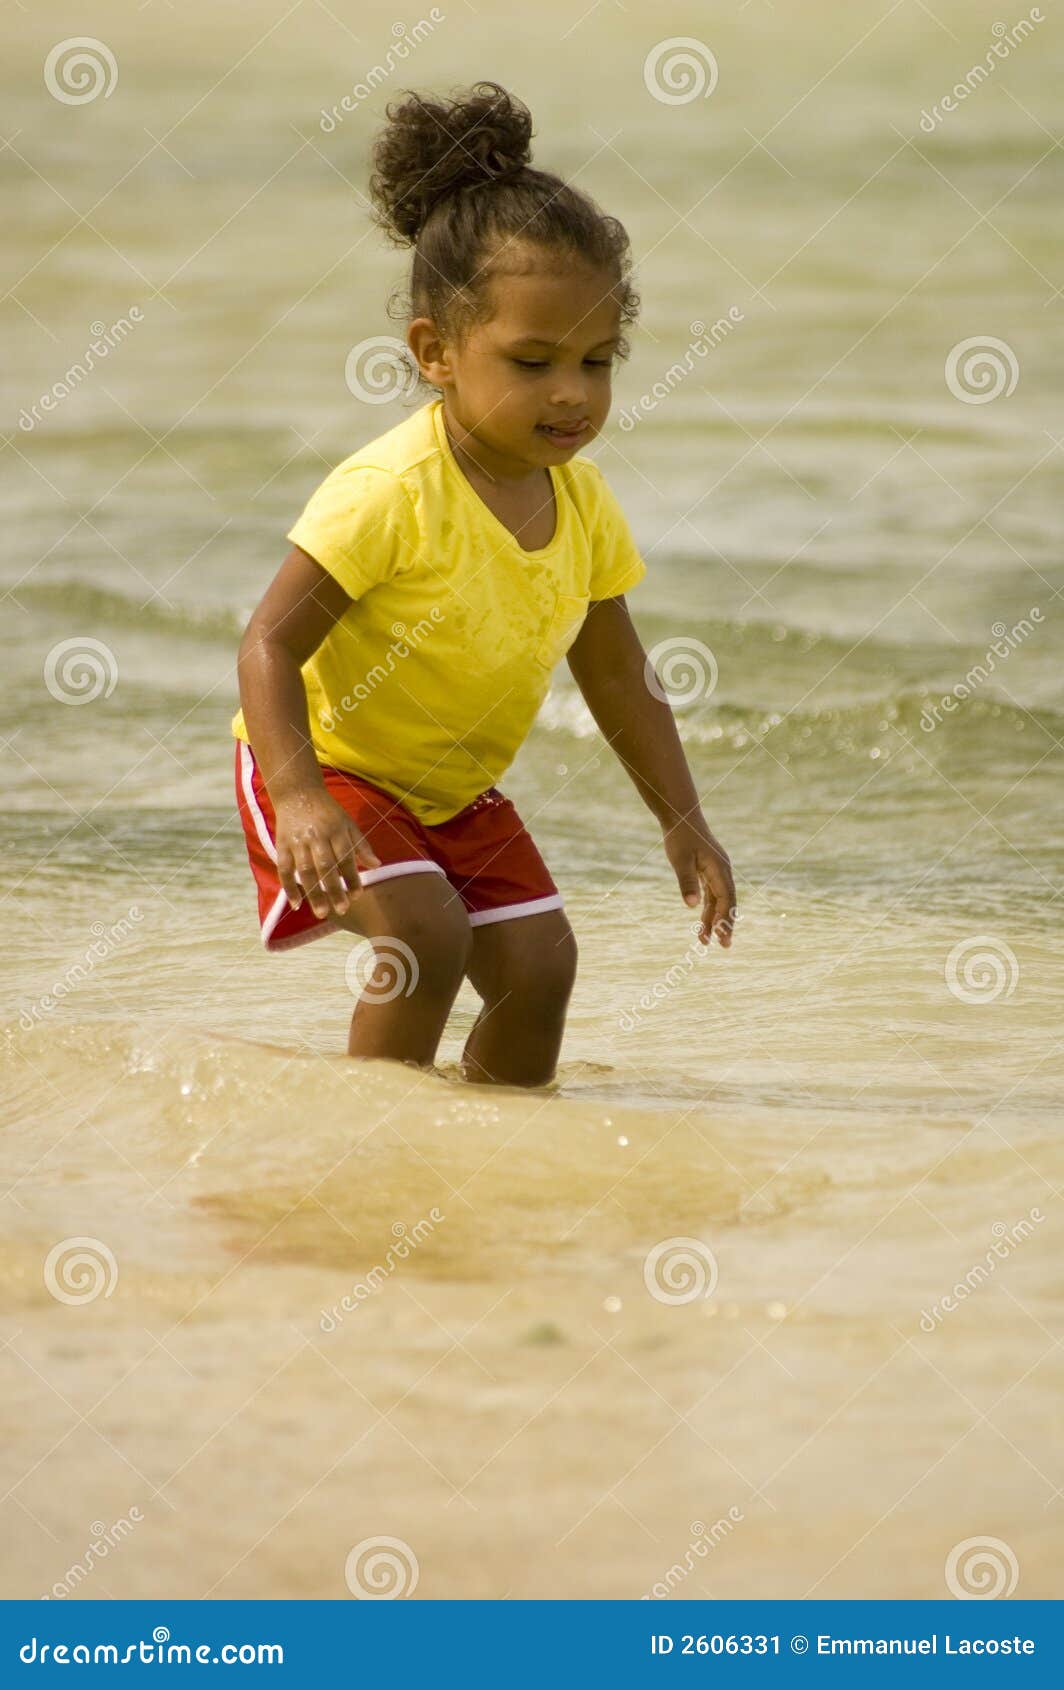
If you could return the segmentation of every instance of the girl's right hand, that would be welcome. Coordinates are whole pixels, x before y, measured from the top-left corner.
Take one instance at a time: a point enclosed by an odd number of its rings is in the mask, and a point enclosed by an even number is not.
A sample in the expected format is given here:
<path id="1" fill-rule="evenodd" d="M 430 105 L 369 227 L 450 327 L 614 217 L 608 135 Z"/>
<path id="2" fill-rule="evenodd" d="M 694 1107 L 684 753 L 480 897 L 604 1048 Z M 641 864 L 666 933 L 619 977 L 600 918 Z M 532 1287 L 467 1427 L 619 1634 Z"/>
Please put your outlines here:
<path id="1" fill-rule="evenodd" d="M 362 889 L 357 866 L 368 868 L 380 866 L 379 858 L 343 807 L 324 789 L 313 788 L 284 799 L 276 810 L 277 873 L 291 907 L 299 908 L 305 895 L 317 917 L 347 914 L 350 899 L 357 897 Z"/>

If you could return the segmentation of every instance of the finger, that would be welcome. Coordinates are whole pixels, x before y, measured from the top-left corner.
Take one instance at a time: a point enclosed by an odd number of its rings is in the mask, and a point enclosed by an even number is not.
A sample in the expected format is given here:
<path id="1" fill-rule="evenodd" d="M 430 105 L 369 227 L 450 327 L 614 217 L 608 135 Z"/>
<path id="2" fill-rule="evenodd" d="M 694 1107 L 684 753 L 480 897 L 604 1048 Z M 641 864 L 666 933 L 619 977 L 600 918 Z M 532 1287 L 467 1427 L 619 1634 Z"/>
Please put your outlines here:
<path id="1" fill-rule="evenodd" d="M 710 944 L 715 931 L 722 949 L 730 947 L 732 934 L 731 912 L 734 905 L 734 891 L 725 875 L 710 869 L 704 876 L 705 895 L 699 936 L 703 943 Z"/>
<path id="2" fill-rule="evenodd" d="M 738 907 L 736 889 L 729 865 L 725 870 L 723 876 L 723 886 L 720 896 L 724 908 L 720 917 L 725 937 L 720 940 L 723 945 L 730 946 L 734 932 L 735 924 L 738 918 Z"/>
<path id="3" fill-rule="evenodd" d="M 735 921 L 737 916 L 734 887 L 730 886 L 723 888 L 718 887 L 715 894 L 713 911 L 709 926 L 710 935 L 715 929 L 721 948 L 729 948 L 732 942 Z"/>
<path id="4" fill-rule="evenodd" d="M 296 878 L 296 870 L 295 861 L 291 851 L 286 845 L 278 849 L 277 870 L 279 880 L 292 909 L 298 909 L 302 902 L 303 894 Z"/>
<path id="5" fill-rule="evenodd" d="M 309 904 L 316 914 L 313 894 L 317 881 L 317 872 L 307 843 L 300 842 L 293 846 L 293 856 L 295 864 L 294 875 L 298 887 L 300 900 Z"/>
<path id="6" fill-rule="evenodd" d="M 354 838 L 356 857 L 363 867 L 371 868 L 381 866 L 380 860 L 367 838 L 353 826 L 349 831 L 350 836 Z"/>
<path id="7" fill-rule="evenodd" d="M 701 900 L 701 892 L 698 865 L 695 855 L 691 853 L 684 861 L 674 866 L 681 895 L 685 903 L 691 907 Z"/>
<path id="8" fill-rule="evenodd" d="M 707 945 L 711 944 L 712 926 L 715 909 L 715 899 L 712 893 L 707 891 L 702 907 L 698 938 L 702 944 Z"/>
<path id="9" fill-rule="evenodd" d="M 349 833 L 339 832 L 331 840 L 338 871 L 347 888 L 350 897 L 356 897 L 363 889 L 359 870 L 358 853 L 356 845 Z M 364 867 L 379 866 L 376 859 L 371 863 L 363 864 Z"/>
<path id="10" fill-rule="evenodd" d="M 322 919 L 328 912 L 328 903 L 320 887 L 320 871 L 315 862 L 310 842 L 304 841 L 295 847 L 296 871 L 304 896 L 309 903 L 315 915 Z"/>
<path id="11" fill-rule="evenodd" d="M 324 900 L 324 909 L 321 913 L 327 915 L 331 912 L 341 915 L 347 914 L 349 900 L 348 893 L 342 882 L 340 871 L 331 844 L 325 840 L 314 840 L 311 848 L 319 880 L 319 894 Z"/>
<path id="12" fill-rule="evenodd" d="M 736 893 L 729 859 L 722 849 L 718 848 L 712 854 L 700 858 L 699 864 L 705 896 L 704 922 L 710 935 L 716 929 L 722 946 L 730 943 L 736 903 Z"/>

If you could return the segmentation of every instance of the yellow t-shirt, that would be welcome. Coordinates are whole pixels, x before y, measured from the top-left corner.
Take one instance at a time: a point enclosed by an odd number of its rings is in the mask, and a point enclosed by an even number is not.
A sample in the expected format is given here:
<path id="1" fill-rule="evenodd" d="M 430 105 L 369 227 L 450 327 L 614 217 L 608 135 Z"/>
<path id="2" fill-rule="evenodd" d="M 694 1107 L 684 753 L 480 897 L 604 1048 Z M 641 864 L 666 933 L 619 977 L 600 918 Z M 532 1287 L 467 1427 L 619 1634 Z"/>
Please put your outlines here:
<path id="1" fill-rule="evenodd" d="M 550 468 L 558 518 L 550 544 L 528 552 L 486 505 L 460 470 L 446 433 L 438 398 L 337 465 L 318 487 L 287 537 L 326 569 L 354 601 L 302 668 L 313 745 L 319 761 L 356 773 L 397 797 L 426 825 L 444 822 L 497 782 L 525 739 L 549 687 L 552 668 L 575 639 L 590 601 L 623 594 L 647 573 L 621 509 L 597 465 L 579 457 Z M 249 739 L 241 710 L 231 724 L 236 738 Z"/>

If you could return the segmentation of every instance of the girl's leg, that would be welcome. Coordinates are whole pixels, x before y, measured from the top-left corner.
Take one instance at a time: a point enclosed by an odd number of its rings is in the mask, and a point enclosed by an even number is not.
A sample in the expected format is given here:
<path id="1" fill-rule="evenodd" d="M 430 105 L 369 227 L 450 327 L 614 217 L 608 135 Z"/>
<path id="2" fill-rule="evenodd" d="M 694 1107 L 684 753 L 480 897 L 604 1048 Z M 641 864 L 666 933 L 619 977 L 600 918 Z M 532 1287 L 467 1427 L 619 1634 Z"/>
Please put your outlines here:
<path id="1" fill-rule="evenodd" d="M 428 872 L 395 876 L 363 888 L 338 926 L 371 940 L 376 956 L 353 1016 L 348 1040 L 349 1055 L 363 1058 L 387 1057 L 427 1067 L 434 1063 L 439 1041 L 468 963 L 473 938 L 464 906 L 446 879 L 440 874 Z"/>
<path id="2" fill-rule="evenodd" d="M 576 940 L 564 911 L 556 910 L 472 927 L 472 948 L 467 967 L 468 976 L 484 1003 L 463 1051 L 462 1072 L 466 1080 L 527 1086 L 545 1085 L 554 1075 L 577 964 Z"/>

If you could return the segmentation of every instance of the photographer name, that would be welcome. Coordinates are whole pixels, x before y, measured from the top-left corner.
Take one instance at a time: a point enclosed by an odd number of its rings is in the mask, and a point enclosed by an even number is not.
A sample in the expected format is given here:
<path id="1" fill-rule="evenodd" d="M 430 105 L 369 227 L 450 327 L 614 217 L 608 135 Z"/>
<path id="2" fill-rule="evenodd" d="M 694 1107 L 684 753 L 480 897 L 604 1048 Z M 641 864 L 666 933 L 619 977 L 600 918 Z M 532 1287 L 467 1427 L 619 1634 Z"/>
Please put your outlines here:
<path id="1" fill-rule="evenodd" d="M 947 1656 L 1034 1655 L 1035 1643 L 1032 1638 L 1010 1637 L 953 1637 L 946 1633 L 940 1651 L 938 1634 L 920 1638 L 848 1638 L 821 1634 L 816 1637 L 816 1653 L 820 1655 L 936 1655 L 940 1652 Z"/>

